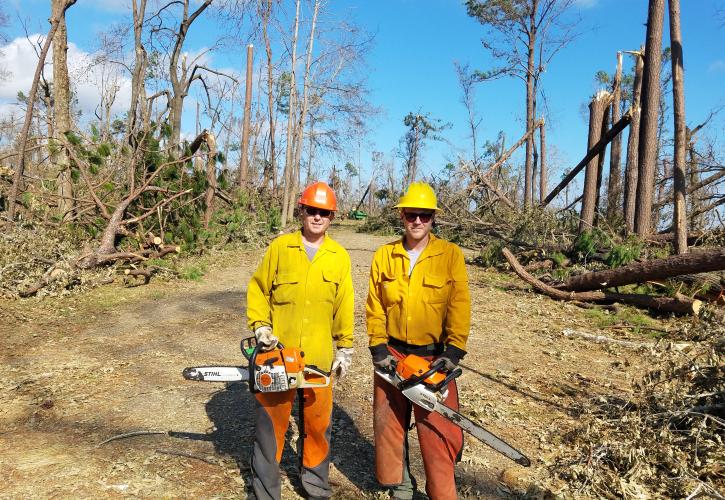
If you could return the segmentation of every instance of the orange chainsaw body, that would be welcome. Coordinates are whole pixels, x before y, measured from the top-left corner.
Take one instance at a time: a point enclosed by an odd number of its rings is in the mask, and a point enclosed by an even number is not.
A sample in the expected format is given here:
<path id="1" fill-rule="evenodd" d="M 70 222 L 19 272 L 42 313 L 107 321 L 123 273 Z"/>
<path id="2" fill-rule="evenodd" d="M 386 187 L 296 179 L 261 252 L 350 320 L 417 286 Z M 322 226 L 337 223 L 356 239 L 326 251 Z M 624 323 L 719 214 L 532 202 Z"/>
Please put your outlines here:
<path id="1" fill-rule="evenodd" d="M 299 348 L 286 347 L 265 352 L 258 352 L 254 358 L 254 388 L 261 392 L 278 392 L 295 389 L 321 387 L 329 386 L 329 376 L 314 367 L 309 367 L 305 365 L 303 352 Z"/>
<path id="2" fill-rule="evenodd" d="M 419 356 L 413 354 L 409 354 L 397 363 L 396 371 L 401 380 L 407 380 L 414 376 L 419 376 L 430 370 L 431 362 Z M 433 386 L 437 385 L 445 379 L 445 374 L 437 371 L 423 380 L 424 383 Z"/>

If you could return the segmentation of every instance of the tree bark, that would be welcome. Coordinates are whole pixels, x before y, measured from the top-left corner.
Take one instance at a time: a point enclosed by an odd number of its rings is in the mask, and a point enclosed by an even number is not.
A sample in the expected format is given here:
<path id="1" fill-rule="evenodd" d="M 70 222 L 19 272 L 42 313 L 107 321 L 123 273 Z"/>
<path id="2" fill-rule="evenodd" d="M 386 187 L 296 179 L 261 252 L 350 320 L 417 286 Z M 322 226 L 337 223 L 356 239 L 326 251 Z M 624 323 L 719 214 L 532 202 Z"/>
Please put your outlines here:
<path id="1" fill-rule="evenodd" d="M 686 314 L 696 314 L 700 309 L 702 305 L 701 301 L 679 295 L 675 297 L 657 297 L 645 295 L 612 293 L 599 291 L 573 292 L 560 290 L 545 284 L 528 273 L 520 264 L 508 249 L 504 248 L 502 252 L 507 261 L 515 272 L 525 281 L 538 291 L 558 300 L 606 303 L 613 303 L 618 302 L 665 313 Z"/>
<path id="2" fill-rule="evenodd" d="M 132 73 L 131 94 L 131 100 L 127 120 L 127 134 L 128 138 L 127 142 L 133 146 L 137 144 L 136 134 L 137 134 L 138 121 L 145 122 L 146 108 L 146 102 L 145 79 L 147 63 L 147 53 L 142 41 L 143 27 L 147 0 L 132 0 L 132 8 L 134 28 L 134 43 L 135 59 Z"/>
<path id="3" fill-rule="evenodd" d="M 11 222 L 15 217 L 17 200 L 21 185 L 25 168 L 25 156 L 29 132 L 32 122 L 34 106 L 35 101 L 42 71 L 49 48 L 60 23 L 60 17 L 53 15 L 50 21 L 50 27 L 39 56 L 30 91 L 27 97 L 27 107 L 23 125 L 18 142 L 18 149 L 17 151 L 18 163 L 16 168 L 12 186 L 8 198 L 8 218 Z M 63 13 L 77 1 L 75 0 L 66 0 L 62 11 Z"/>
<path id="4" fill-rule="evenodd" d="M 535 93 L 535 60 L 536 38 L 536 17 L 538 9 L 538 0 L 532 0 L 529 15 L 527 54 L 526 95 L 526 120 L 527 130 L 532 130 L 534 125 L 535 107 L 534 109 Z M 532 134 L 526 139 L 525 158 L 524 195 L 524 206 L 527 207 L 533 204 L 533 149 L 534 143 Z"/>
<path id="5" fill-rule="evenodd" d="M 296 0 L 296 10 L 293 33 L 291 61 L 290 91 L 289 102 L 287 130 L 284 175 L 283 202 L 281 218 L 282 225 L 285 226 L 292 216 L 293 210 L 289 203 L 293 173 L 293 138 L 294 118 L 296 115 L 296 57 L 299 20 L 300 0 Z"/>
<path id="6" fill-rule="evenodd" d="M 675 251 L 679 254 L 687 253 L 687 227 L 686 204 L 686 169 L 685 165 L 686 141 L 684 84 L 683 50 L 680 23 L 680 0 L 669 0 L 670 37 L 672 70 L 674 133 L 674 158 L 673 181 L 674 203 L 673 224 L 675 236 Z"/>
<path id="7" fill-rule="evenodd" d="M 271 186 L 273 193 L 277 194 L 277 171 L 276 158 L 275 135 L 275 114 L 274 93 L 273 63 L 271 45 L 268 33 L 268 28 L 272 10 L 272 0 L 266 0 L 266 7 L 263 11 L 262 16 L 262 21 L 263 35 L 267 60 L 267 92 L 270 146 L 269 151 L 269 165 L 265 165 L 264 186 Z"/>
<path id="8" fill-rule="evenodd" d="M 621 136 L 617 135 L 612 142 L 610 153 L 610 165 L 608 181 L 607 210 L 607 219 L 612 222 L 619 213 L 621 205 Z M 617 52 L 617 65 L 614 82 L 612 109 L 612 123 L 616 123 L 621 118 L 621 90 L 622 68 L 622 60 L 623 56 L 622 52 Z"/>
<path id="9" fill-rule="evenodd" d="M 657 156 L 658 122 L 661 87 L 660 82 L 662 34 L 663 26 L 664 0 L 650 0 L 648 9 L 647 36 L 645 50 L 645 62 L 642 85 L 642 116 L 639 143 L 637 191 L 634 219 L 634 228 L 637 235 L 644 238 L 652 232 L 652 216 L 653 196 Z"/>
<path id="10" fill-rule="evenodd" d="M 253 44 L 247 44 L 247 51 L 246 79 L 245 86 L 245 102 L 243 122 L 242 139 L 240 158 L 240 164 L 239 187 L 244 190 L 247 186 L 248 178 L 248 157 L 249 133 L 251 114 L 252 88 L 253 47 Z"/>
<path id="11" fill-rule="evenodd" d="M 545 128 L 545 123 L 543 117 L 539 126 L 540 162 L 540 175 L 539 198 L 539 202 L 543 203 L 545 195 L 547 191 L 547 178 L 546 151 Z"/>
<path id="12" fill-rule="evenodd" d="M 632 117 L 628 140 L 624 187 L 624 204 L 623 209 L 625 222 L 626 232 L 630 233 L 634 232 L 634 217 L 636 201 L 636 190 L 638 175 L 638 158 L 639 138 L 641 111 L 641 100 L 642 78 L 644 63 L 644 47 L 642 47 L 639 52 L 635 54 L 635 71 L 631 112 Z"/>
<path id="13" fill-rule="evenodd" d="M 721 247 L 711 250 L 667 257 L 629 265 L 614 269 L 587 273 L 569 278 L 559 288 L 572 291 L 583 291 L 600 289 L 669 278 L 680 275 L 725 270 L 725 248 Z"/>
<path id="14" fill-rule="evenodd" d="M 579 233 L 582 233 L 593 228 L 597 197 L 598 155 L 591 158 L 586 167 L 579 227 Z M 599 91 L 589 104 L 590 117 L 589 121 L 588 150 L 592 150 L 595 145 L 602 141 L 602 125 L 605 109 L 609 104 L 611 96 L 607 91 Z M 606 145 L 603 145 L 600 154 L 602 154 Z"/>
<path id="15" fill-rule="evenodd" d="M 70 164 L 67 152 L 61 146 L 60 137 L 71 131 L 70 102 L 70 82 L 68 73 L 67 56 L 68 45 L 67 38 L 67 29 L 65 17 L 65 0 L 52 0 L 53 17 L 58 18 L 58 27 L 53 40 L 53 87 L 54 147 L 53 162 L 56 166 L 58 173 L 58 213 L 64 222 L 71 218 L 74 206 L 73 197 L 73 186 L 70 169 Z"/>
<path id="16" fill-rule="evenodd" d="M 214 210 L 214 197 L 217 190 L 216 165 L 217 148 L 216 143 L 216 138 L 211 132 L 207 132 L 204 139 L 208 147 L 207 155 L 206 168 L 207 186 L 205 194 L 205 204 L 204 225 L 205 229 L 208 229 Z"/>
<path id="17" fill-rule="evenodd" d="M 597 142 L 587 153 L 584 157 L 545 198 L 542 204 L 544 206 L 551 202 L 576 176 L 583 168 L 605 148 L 607 144 L 623 130 L 631 121 L 631 114 L 627 113 L 606 133 L 604 137 Z"/>
<path id="18" fill-rule="evenodd" d="M 601 196 L 601 189 L 603 178 L 605 157 L 606 155 L 606 145 L 602 152 L 598 155 L 597 162 L 597 181 L 596 192 L 595 215 L 595 225 L 599 226 L 602 206 L 600 202 Z M 600 140 L 605 137 L 610 127 L 611 107 L 611 101 L 610 104 L 605 107 L 602 120 Z"/>

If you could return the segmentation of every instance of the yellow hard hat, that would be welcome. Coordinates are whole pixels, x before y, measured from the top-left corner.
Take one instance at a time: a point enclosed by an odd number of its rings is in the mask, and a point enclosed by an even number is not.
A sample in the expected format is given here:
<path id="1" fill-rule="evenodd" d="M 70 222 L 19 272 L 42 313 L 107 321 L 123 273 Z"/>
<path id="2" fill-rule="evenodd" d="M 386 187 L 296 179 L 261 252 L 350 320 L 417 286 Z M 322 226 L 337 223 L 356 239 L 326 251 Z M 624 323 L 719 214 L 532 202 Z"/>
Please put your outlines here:
<path id="1" fill-rule="evenodd" d="M 412 182 L 405 193 L 400 199 L 395 208 L 418 208 L 434 210 L 441 210 L 437 205 L 437 197 L 431 186 L 427 183 L 423 182 Z"/>

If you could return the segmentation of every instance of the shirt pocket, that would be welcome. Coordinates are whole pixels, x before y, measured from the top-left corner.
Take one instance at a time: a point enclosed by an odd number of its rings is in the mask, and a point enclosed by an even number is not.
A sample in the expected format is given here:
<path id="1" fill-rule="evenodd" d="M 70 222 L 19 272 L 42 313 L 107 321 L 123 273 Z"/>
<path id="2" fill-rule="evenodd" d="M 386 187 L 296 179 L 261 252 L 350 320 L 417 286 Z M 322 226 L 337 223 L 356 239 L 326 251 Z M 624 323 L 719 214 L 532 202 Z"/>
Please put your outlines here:
<path id="1" fill-rule="evenodd" d="M 316 299 L 322 302 L 328 302 L 333 303 L 341 280 L 339 274 L 333 270 L 327 269 L 322 270 L 322 282 L 319 286 L 315 287 L 315 291 Z"/>
<path id="2" fill-rule="evenodd" d="M 271 292 L 272 303 L 277 305 L 288 304 L 294 301 L 296 297 L 300 282 L 299 275 L 290 273 L 291 274 L 278 274 L 273 283 L 272 294 Z"/>
<path id="3" fill-rule="evenodd" d="M 383 304 L 388 307 L 402 302 L 403 294 L 403 289 L 401 281 L 401 276 L 382 274 L 381 277 L 381 284 Z"/>
<path id="4" fill-rule="evenodd" d="M 423 289 L 422 298 L 423 302 L 429 304 L 444 303 L 448 301 L 450 286 L 449 281 L 446 276 L 440 275 L 434 275 L 426 274 L 423 278 Z"/>

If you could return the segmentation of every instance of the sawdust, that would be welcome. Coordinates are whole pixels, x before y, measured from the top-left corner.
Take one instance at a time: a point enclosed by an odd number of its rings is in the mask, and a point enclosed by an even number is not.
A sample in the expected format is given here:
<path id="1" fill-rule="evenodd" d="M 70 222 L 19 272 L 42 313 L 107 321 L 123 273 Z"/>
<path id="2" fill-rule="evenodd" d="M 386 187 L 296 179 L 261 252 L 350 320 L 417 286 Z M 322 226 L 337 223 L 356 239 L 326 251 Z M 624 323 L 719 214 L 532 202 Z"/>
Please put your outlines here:
<path id="1" fill-rule="evenodd" d="M 245 386 L 186 382 L 180 377 L 183 367 L 202 364 L 240 364 L 239 340 L 247 334 L 244 322 L 244 287 L 262 256 L 260 250 L 226 253 L 200 282 L 158 282 L 132 289 L 112 285 L 69 297 L 0 302 L 0 449 L 0 489 L 4 498 L 83 497 L 246 498 L 249 494 L 249 458 L 254 438 L 253 402 Z M 560 335 L 566 327 L 598 332 L 581 309 L 524 291 L 507 289 L 516 279 L 469 266 L 473 304 L 473 325 L 460 386 L 462 411 L 526 453 L 534 461 L 531 469 L 522 469 L 470 437 L 456 474 L 461 498 L 511 497 L 552 479 L 546 460 L 578 424 L 582 403 L 600 395 L 625 394 L 649 367 L 645 353 L 621 347 L 592 344 Z M 351 254 L 356 297 L 356 352 L 350 374 L 336 386 L 333 420 L 333 463 L 331 476 L 336 498 L 385 498 L 374 481 L 372 433 L 372 372 L 364 331 L 364 307 L 369 266 L 375 247 L 392 238 L 359 234 L 338 225 L 332 232 Z M 295 449 L 296 425 L 291 425 L 283 458 L 284 498 L 300 498 Z M 425 478 L 414 438 L 411 461 L 422 492 Z M 138 435 L 97 446 L 109 437 L 136 431 L 165 431 L 159 435 Z"/>

